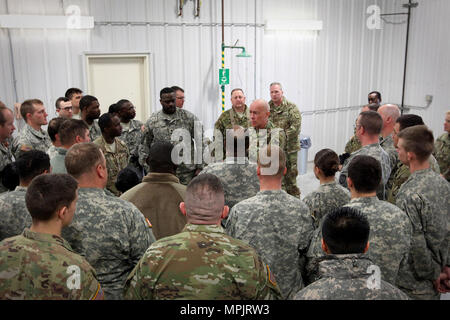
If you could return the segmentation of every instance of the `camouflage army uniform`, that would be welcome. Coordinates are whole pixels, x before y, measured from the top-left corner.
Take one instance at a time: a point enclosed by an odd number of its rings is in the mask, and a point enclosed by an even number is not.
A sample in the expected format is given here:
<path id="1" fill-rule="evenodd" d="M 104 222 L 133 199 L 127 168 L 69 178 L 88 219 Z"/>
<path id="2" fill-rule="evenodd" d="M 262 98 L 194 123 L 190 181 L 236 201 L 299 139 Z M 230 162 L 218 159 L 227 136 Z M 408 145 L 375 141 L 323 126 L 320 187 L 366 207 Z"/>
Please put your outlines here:
<path id="1" fill-rule="evenodd" d="M 51 172 L 54 173 L 67 173 L 67 170 L 65 164 L 65 158 L 68 150 L 64 148 L 60 147 L 56 147 L 56 154 L 52 157 L 50 158 Z"/>
<path id="2" fill-rule="evenodd" d="M 349 202 L 351 198 L 349 191 L 333 181 L 329 183 L 321 184 L 318 189 L 306 195 L 303 201 L 308 207 L 314 222 L 314 228 L 318 228 L 321 219 L 325 215 L 330 211 L 341 207 Z"/>
<path id="3" fill-rule="evenodd" d="M 440 170 L 446 180 L 450 182 L 450 138 L 449 133 L 445 133 L 436 140 L 435 145 L 435 150 L 434 155 L 439 164 Z"/>
<path id="4" fill-rule="evenodd" d="M 138 148 L 140 143 L 142 139 L 143 133 L 142 128 L 143 124 L 140 120 L 129 120 L 129 128 L 126 130 L 123 123 L 121 121 L 122 129 L 122 133 L 119 139 L 123 141 L 127 146 L 129 150 L 130 156 L 130 162 L 134 167 L 139 168 L 139 152 Z"/>
<path id="5" fill-rule="evenodd" d="M 99 137 L 102 136 L 101 131 L 101 130 L 98 124 L 98 120 L 94 120 L 92 124 L 92 125 L 87 124 L 89 128 L 89 133 L 90 141 L 93 142 Z"/>
<path id="6" fill-rule="evenodd" d="M 146 161 L 151 145 L 156 142 L 170 142 L 175 145 L 182 143 L 186 143 L 184 150 L 188 149 L 190 142 L 191 158 L 189 164 L 183 162 L 177 166 L 176 176 L 180 179 L 180 183 L 186 185 L 191 181 L 197 169 L 201 170 L 203 167 L 203 161 L 202 156 L 195 160 L 195 151 L 192 139 L 197 138 L 202 141 L 196 141 L 196 145 L 198 152 L 201 145 L 204 150 L 199 154 L 202 155 L 207 146 L 203 134 L 203 127 L 197 117 L 190 112 L 184 109 L 176 108 L 175 114 L 166 114 L 161 110 L 152 114 L 146 123 L 141 143 L 139 147 L 139 163 L 145 168 L 148 173 L 149 170 Z M 190 135 L 191 141 L 176 142 L 172 141 L 171 136 L 176 129 L 185 129 Z M 197 133 L 198 137 L 194 135 L 195 126 L 202 129 Z"/>
<path id="7" fill-rule="evenodd" d="M 117 138 L 114 139 L 115 145 L 115 153 L 110 149 L 102 135 L 93 142 L 100 147 L 105 157 L 106 161 L 106 165 L 108 173 L 108 179 L 106 188 L 110 191 L 116 196 L 120 196 L 121 192 L 116 188 L 115 183 L 117 179 L 119 172 L 126 167 L 127 167 L 129 158 L 130 157 L 127 145 L 124 142 Z"/>
<path id="8" fill-rule="evenodd" d="M 387 197 L 387 201 L 393 204 L 396 204 L 396 198 L 401 186 L 409 177 L 411 173 L 410 172 L 409 167 L 404 164 L 399 160 L 396 165 L 395 170 L 391 175 L 390 182 L 391 180 L 388 190 Z M 439 166 L 435 158 L 430 154 L 429 160 L 430 166 L 436 173 L 440 174 Z"/>
<path id="9" fill-rule="evenodd" d="M 226 156 L 226 129 L 233 129 L 234 126 L 240 126 L 245 129 L 251 127 L 250 117 L 249 112 L 249 108 L 246 104 L 243 113 L 236 112 L 233 108 L 227 110 L 220 115 L 218 119 L 215 123 L 214 128 L 215 130 L 219 130 L 222 136 L 223 148 L 223 160 Z"/>
<path id="10" fill-rule="evenodd" d="M 289 299 L 304 286 L 303 276 L 304 264 L 304 258 L 313 230 L 313 222 L 307 206 L 300 200 L 281 190 L 266 190 L 259 192 L 256 196 L 236 204 L 232 209 L 226 224 L 226 232 L 231 236 L 246 242 L 257 250 L 262 259 L 268 263 L 273 272 L 284 299 Z"/>
<path id="11" fill-rule="evenodd" d="M 39 299 L 52 300 L 69 299 L 86 300 L 103 299 L 102 289 L 96 278 L 94 270 L 84 258 L 74 252 L 67 241 L 60 236 L 34 232 L 26 228 L 21 235 L 6 239 L 0 242 L 0 299 L 17 300 L 34 300 Z M 79 287 L 73 277 L 77 271 L 79 275 Z"/>
<path id="12" fill-rule="evenodd" d="M 21 234 L 26 227 L 30 227 L 32 222 L 31 216 L 27 209 L 25 201 L 26 187 L 17 186 L 15 190 L 0 195 L 0 241 L 6 238 L 12 237 Z"/>
<path id="13" fill-rule="evenodd" d="M 385 185 L 387 184 L 391 171 L 390 160 L 389 156 L 378 143 L 374 143 L 363 147 L 350 155 L 350 157 L 345 161 L 340 174 L 339 179 L 339 183 L 344 187 L 348 188 L 346 179 L 348 176 L 348 167 L 352 159 L 356 156 L 360 155 L 364 155 L 371 156 L 380 162 L 382 171 L 382 177 L 379 188 L 377 190 L 377 195 L 380 200 L 386 199 Z"/>
<path id="14" fill-rule="evenodd" d="M 384 138 L 380 141 L 380 146 L 385 150 L 388 155 L 389 156 L 391 169 L 394 168 L 398 161 L 398 153 L 394 145 L 392 134 Z"/>
<path id="15" fill-rule="evenodd" d="M 257 163 L 259 150 L 268 145 L 269 144 L 278 146 L 280 149 L 285 150 L 286 140 L 285 134 L 281 128 L 275 128 L 274 124 L 269 120 L 266 125 L 265 129 L 256 129 L 252 127 L 248 129 L 249 135 L 250 144 L 249 149 L 249 160 L 252 162 Z"/>
<path id="16" fill-rule="evenodd" d="M 179 234 L 164 238 L 151 245 L 129 276 L 126 282 L 124 295 L 126 299 L 179 299 L 212 300 L 216 299 L 225 300 L 249 300 L 276 299 L 281 298 L 278 287 L 267 265 L 263 262 L 254 249 L 243 242 L 232 238 L 226 235 L 222 227 L 215 225 L 201 225 L 187 224 Z"/>
<path id="17" fill-rule="evenodd" d="M 283 129 L 286 136 L 286 144 L 284 150 L 286 154 L 286 162 L 287 172 L 283 179 L 284 189 L 291 195 L 300 198 L 300 191 L 297 185 L 296 179 L 298 174 L 297 163 L 297 156 L 300 149 L 300 144 L 299 137 L 301 129 L 301 115 L 296 105 L 283 97 L 281 104 L 276 107 L 272 100 L 269 102 L 270 110 L 270 116 L 269 118 L 275 127 Z"/>
<path id="18" fill-rule="evenodd" d="M 371 284 L 371 278 L 372 272 L 370 268 L 373 264 L 371 260 L 365 254 L 349 254 L 335 255 L 331 254 L 325 256 L 319 267 L 320 279 L 312 284 L 303 289 L 295 295 L 294 300 L 408 300 L 408 296 L 400 290 L 391 284 L 383 280 L 380 281 L 380 286 L 377 288 Z"/>
<path id="19" fill-rule="evenodd" d="M 4 144 L 0 142 L 0 193 L 2 193 L 8 191 L 8 189 L 2 185 L 1 180 L 1 172 L 4 170 L 5 166 L 12 162 L 13 162 L 13 156 L 11 148 L 11 144 L 7 143 L 7 145 Z"/>
<path id="20" fill-rule="evenodd" d="M 126 278 L 149 246 L 155 239 L 148 223 L 142 214 L 133 204 L 115 197 L 107 196 L 103 190 L 98 188 L 80 188 L 78 192 L 78 198 L 76 210 L 72 223 L 62 230 L 62 235 L 71 245 L 74 251 L 84 256 L 96 271 L 98 279 L 104 290 L 106 299 L 121 299 L 123 288 Z"/>
<path id="21" fill-rule="evenodd" d="M 27 124 L 25 126 L 19 133 L 14 140 L 12 149 L 14 153 L 16 159 L 23 153 L 21 152 L 32 150 L 30 149 L 39 150 L 45 152 L 52 146 L 52 142 L 47 132 L 41 129 L 37 131 Z"/>
<path id="22" fill-rule="evenodd" d="M 209 173 L 217 176 L 220 180 L 224 189 L 225 197 L 225 204 L 231 208 L 240 201 L 247 199 L 256 195 L 260 188 L 260 184 L 257 175 L 257 166 L 255 163 L 249 162 L 248 158 L 241 158 L 227 157 L 224 162 L 218 162 L 210 164 L 204 168 L 200 174 Z"/>
<path id="23" fill-rule="evenodd" d="M 345 152 L 350 154 L 362 148 L 362 146 L 359 140 L 356 136 L 356 134 L 355 133 L 347 143 L 345 147 Z"/>
<path id="24" fill-rule="evenodd" d="M 411 222 L 413 230 L 409 257 L 406 266 L 399 271 L 398 286 L 411 297 L 418 299 L 439 299 L 439 293 L 435 290 L 433 283 L 438 277 L 443 267 L 449 264 L 448 250 L 449 246 L 449 229 L 448 222 L 450 215 L 450 184 L 431 169 L 416 170 L 401 187 L 396 200 L 397 206 L 406 212 Z"/>
<path id="25" fill-rule="evenodd" d="M 411 226 L 406 214 L 397 207 L 385 201 L 379 200 L 376 196 L 372 197 L 355 198 L 343 207 L 350 207 L 358 210 L 362 212 L 368 220 L 370 225 L 370 231 L 368 255 L 375 264 L 380 267 L 382 280 L 386 281 L 394 285 L 397 278 L 399 268 L 402 263 L 406 263 L 406 261 L 410 246 L 411 232 Z M 307 265 L 308 277 L 308 282 L 311 283 L 317 280 L 318 276 L 318 264 L 326 256 L 321 247 L 322 232 L 321 232 L 323 220 L 322 218 L 319 228 L 315 230 L 307 255 L 308 259 Z"/>
<path id="26" fill-rule="evenodd" d="M 51 159 L 56 155 L 58 154 L 57 150 L 57 146 L 56 148 L 53 144 L 47 151 L 46 153 L 48 154 L 50 159 Z"/>

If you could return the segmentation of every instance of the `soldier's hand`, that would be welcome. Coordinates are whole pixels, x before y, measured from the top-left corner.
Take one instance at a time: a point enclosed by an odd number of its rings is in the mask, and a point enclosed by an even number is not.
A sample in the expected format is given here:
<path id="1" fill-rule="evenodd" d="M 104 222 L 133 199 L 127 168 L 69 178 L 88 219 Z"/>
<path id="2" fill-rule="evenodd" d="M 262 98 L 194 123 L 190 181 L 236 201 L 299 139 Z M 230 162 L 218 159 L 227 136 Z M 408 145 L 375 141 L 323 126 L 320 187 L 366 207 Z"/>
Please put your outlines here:
<path id="1" fill-rule="evenodd" d="M 434 285 L 437 291 L 441 293 L 445 293 L 450 292 L 450 268 L 446 265 L 443 270 L 441 272 L 438 278 L 434 281 Z"/>

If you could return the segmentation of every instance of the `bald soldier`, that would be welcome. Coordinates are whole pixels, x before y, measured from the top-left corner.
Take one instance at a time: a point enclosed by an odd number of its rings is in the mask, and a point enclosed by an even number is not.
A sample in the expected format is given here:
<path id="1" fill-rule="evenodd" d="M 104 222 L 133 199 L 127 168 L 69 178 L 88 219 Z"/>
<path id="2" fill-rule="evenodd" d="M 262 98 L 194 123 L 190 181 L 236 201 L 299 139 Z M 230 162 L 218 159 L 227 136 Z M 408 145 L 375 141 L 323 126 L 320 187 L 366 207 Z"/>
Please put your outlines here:
<path id="1" fill-rule="evenodd" d="M 6 165 L 13 162 L 12 146 L 10 142 L 11 137 L 15 129 L 14 122 L 14 116 L 12 111 L 4 105 L 4 103 L 0 101 L 0 177 L 2 172 Z M 3 186 L 0 178 L 0 193 L 7 191 L 7 188 Z"/>
<path id="2" fill-rule="evenodd" d="M 276 299 L 280 298 L 279 290 L 268 266 L 263 262 L 254 249 L 243 242 L 227 236 L 221 226 L 221 219 L 226 217 L 229 209 L 224 204 L 224 195 L 222 186 L 218 178 L 210 174 L 202 174 L 192 180 L 187 187 L 185 202 L 180 203 L 180 210 L 187 218 L 187 224 L 179 234 L 161 239 L 150 246 L 129 276 L 126 282 L 124 295 L 126 299 L 164 299 L 233 300 Z"/>

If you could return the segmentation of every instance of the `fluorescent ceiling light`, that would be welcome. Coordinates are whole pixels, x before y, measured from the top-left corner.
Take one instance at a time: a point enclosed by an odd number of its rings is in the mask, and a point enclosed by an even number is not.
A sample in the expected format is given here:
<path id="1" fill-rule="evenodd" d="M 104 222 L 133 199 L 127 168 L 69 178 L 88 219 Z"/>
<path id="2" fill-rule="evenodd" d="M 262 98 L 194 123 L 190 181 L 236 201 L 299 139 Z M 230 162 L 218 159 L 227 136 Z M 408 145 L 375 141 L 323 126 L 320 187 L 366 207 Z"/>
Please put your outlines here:
<path id="1" fill-rule="evenodd" d="M 315 31 L 323 29 L 323 21 L 319 20 L 268 20 L 265 24 L 265 30 L 282 30 Z"/>
<path id="2" fill-rule="evenodd" d="M 43 29 L 90 29 L 94 28 L 94 17 L 90 16 L 76 16 L 74 15 L 58 16 L 30 15 L 0 15 L 0 28 L 8 28 Z"/>

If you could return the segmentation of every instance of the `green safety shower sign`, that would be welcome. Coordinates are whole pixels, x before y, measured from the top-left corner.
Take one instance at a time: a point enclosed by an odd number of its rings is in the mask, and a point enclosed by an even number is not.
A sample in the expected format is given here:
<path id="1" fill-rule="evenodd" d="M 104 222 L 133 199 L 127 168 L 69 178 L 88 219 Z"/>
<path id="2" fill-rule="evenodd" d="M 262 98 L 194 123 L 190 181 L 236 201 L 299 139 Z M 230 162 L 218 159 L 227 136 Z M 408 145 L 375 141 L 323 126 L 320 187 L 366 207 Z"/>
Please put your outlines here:
<path id="1" fill-rule="evenodd" d="M 229 84 L 229 69 L 219 69 L 219 84 L 221 85 L 225 85 Z"/>

